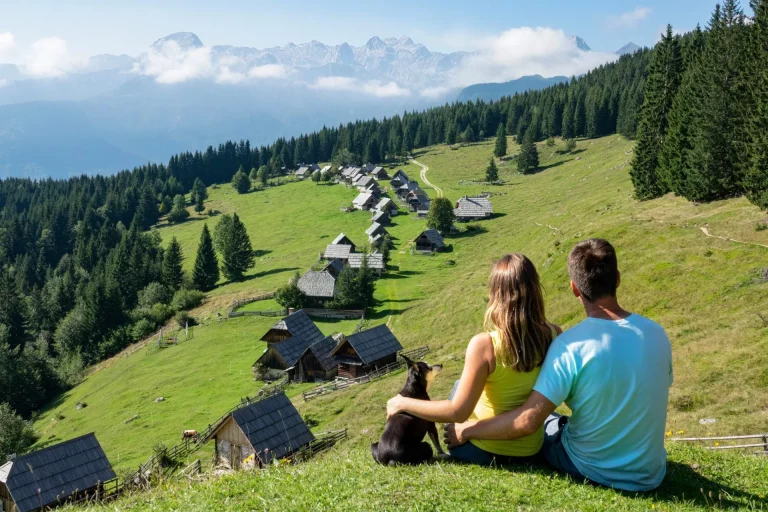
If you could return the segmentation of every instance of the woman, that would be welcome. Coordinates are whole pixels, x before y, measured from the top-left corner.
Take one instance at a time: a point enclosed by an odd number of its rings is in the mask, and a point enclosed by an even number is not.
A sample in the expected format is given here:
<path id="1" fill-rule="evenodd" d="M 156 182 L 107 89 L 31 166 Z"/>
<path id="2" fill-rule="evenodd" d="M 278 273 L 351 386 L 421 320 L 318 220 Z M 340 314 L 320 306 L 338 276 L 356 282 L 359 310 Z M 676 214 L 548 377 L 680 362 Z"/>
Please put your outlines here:
<path id="1" fill-rule="evenodd" d="M 492 417 L 522 405 L 531 393 L 547 351 L 555 336 L 562 332 L 558 326 L 547 322 L 539 277 L 534 265 L 526 256 L 519 254 L 508 254 L 494 265 L 489 282 L 489 303 L 485 315 L 485 325 L 491 331 L 473 336 L 467 348 L 463 372 L 448 400 L 438 401 L 425 401 L 406 398 L 399 395 L 388 401 L 388 416 L 399 413 L 406 413 L 431 421 L 442 423 L 460 423 L 469 419 L 480 420 Z M 543 442 L 543 429 L 539 429 L 535 434 L 515 440 L 497 441 L 473 440 L 450 451 L 452 457 L 467 462 L 485 465 L 493 463 L 521 462 L 538 454 Z"/>

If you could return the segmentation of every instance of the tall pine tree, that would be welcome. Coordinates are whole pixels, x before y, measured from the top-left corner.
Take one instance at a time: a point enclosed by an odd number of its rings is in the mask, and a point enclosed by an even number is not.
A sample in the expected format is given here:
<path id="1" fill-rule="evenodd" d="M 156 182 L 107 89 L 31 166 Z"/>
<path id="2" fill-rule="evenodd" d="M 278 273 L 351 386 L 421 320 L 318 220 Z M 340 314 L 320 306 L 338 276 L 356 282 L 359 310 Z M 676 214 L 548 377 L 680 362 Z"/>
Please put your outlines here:
<path id="1" fill-rule="evenodd" d="M 227 279 L 231 281 L 237 281 L 242 279 L 246 271 L 254 266 L 254 258 L 252 246 L 245 227 L 236 213 L 233 214 L 231 222 L 223 235 L 222 246 L 222 272 Z"/>
<path id="2" fill-rule="evenodd" d="M 494 154 L 497 158 L 501 158 L 507 154 L 507 147 L 506 130 L 504 124 L 500 123 L 497 130 L 495 143 Z"/>
<path id="3" fill-rule="evenodd" d="M 535 172 L 539 166 L 539 160 L 537 148 L 535 142 L 534 131 L 530 128 L 524 137 L 518 157 L 518 171 L 522 174 L 529 174 Z"/>
<path id="4" fill-rule="evenodd" d="M 640 199 L 649 199 L 661 196 L 669 190 L 658 175 L 658 161 L 660 152 L 667 134 L 669 114 L 680 84 L 682 73 L 682 57 L 679 39 L 673 34 L 671 25 L 668 25 L 660 43 L 656 47 L 646 84 L 645 95 L 637 137 L 637 143 L 630 173 L 634 187 L 636 197 Z"/>
<path id="5" fill-rule="evenodd" d="M 214 288 L 220 277 L 218 263 L 218 259 L 214 249 L 211 235 L 206 223 L 204 225 L 200 239 L 193 271 L 192 278 L 193 283 L 196 289 L 203 291 L 208 291 Z"/>
<path id="6" fill-rule="evenodd" d="M 491 183 L 498 181 L 498 170 L 496 166 L 495 162 L 493 158 L 491 158 L 488 166 L 485 173 L 485 181 Z"/>
<path id="7" fill-rule="evenodd" d="M 164 284 L 174 291 L 180 289 L 183 283 L 183 272 L 182 268 L 183 254 L 180 244 L 174 236 L 164 254 L 162 268 L 162 280 Z"/>
<path id="8" fill-rule="evenodd" d="M 747 138 L 745 116 L 748 106 L 745 71 L 746 63 L 746 27 L 743 14 L 736 0 L 725 0 L 722 10 L 717 6 L 710 23 L 703 54 L 693 73 L 690 94 L 687 103 L 693 111 L 691 122 L 691 151 L 686 159 L 684 171 L 686 199 L 698 201 L 708 201 L 732 196 L 741 192 L 740 183 L 747 164 Z"/>
<path id="9" fill-rule="evenodd" d="M 743 184 L 748 198 L 755 204 L 763 209 L 768 210 L 768 0 L 753 0 L 752 7 L 754 14 L 753 23 L 751 27 L 750 50 L 749 89 L 750 103 L 754 108 L 748 113 L 749 149 L 751 158 L 744 177 Z"/>

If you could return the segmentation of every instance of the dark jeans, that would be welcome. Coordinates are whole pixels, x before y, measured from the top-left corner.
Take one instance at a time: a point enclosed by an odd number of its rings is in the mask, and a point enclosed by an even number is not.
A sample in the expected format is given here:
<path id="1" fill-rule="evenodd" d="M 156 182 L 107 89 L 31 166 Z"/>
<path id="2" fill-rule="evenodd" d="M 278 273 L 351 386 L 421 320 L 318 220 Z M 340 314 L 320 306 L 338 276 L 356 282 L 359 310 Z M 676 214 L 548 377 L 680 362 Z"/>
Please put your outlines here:
<path id="1" fill-rule="evenodd" d="M 568 455 L 562 442 L 562 436 L 564 428 L 568 421 L 568 416 L 564 416 L 557 413 L 552 413 L 544 422 L 545 436 L 544 443 L 540 454 L 552 468 L 559 472 L 564 473 L 569 475 L 577 481 L 583 482 L 587 479 L 575 466 Z"/>

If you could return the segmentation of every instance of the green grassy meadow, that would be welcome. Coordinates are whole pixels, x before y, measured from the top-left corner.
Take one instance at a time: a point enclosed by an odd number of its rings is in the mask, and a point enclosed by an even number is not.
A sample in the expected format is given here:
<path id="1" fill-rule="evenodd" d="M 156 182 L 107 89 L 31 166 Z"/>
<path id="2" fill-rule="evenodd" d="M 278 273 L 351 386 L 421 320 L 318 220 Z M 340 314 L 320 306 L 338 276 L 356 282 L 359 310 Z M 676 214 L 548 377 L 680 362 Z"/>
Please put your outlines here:
<path id="1" fill-rule="evenodd" d="M 390 270 L 377 284 L 370 324 L 387 322 L 406 349 L 429 344 L 432 350 L 427 360 L 446 366 L 432 396 L 445 396 L 461 371 L 465 345 L 481 329 L 487 278 L 492 262 L 507 252 L 523 252 L 533 260 L 542 276 L 549 319 L 568 329 L 585 318 L 580 306 L 569 290 L 565 256 L 576 241 L 595 236 L 608 238 L 617 248 L 623 281 L 618 294 L 625 308 L 653 318 L 666 327 L 673 345 L 675 376 L 668 414 L 668 431 L 688 435 L 752 434 L 765 431 L 768 419 L 768 331 L 758 314 L 768 314 L 768 284 L 760 279 L 760 271 L 768 266 L 768 247 L 768 234 L 753 227 L 767 215 L 742 198 L 699 205 L 670 196 L 643 203 L 633 200 L 628 171 L 634 144 L 617 136 L 579 142 L 575 154 L 561 154 L 562 141 L 552 148 L 539 144 L 541 171 L 531 176 L 517 175 L 513 157 L 498 165 L 503 185 L 463 184 L 482 179 L 494 144 L 490 141 L 452 150 L 443 145 L 416 152 L 415 159 L 429 167 L 428 178 L 452 201 L 468 193 L 491 192 L 496 216 L 445 240 L 450 250 L 435 256 L 410 255 L 409 243 L 424 227 L 424 222 L 402 212 L 388 229 L 395 241 Z M 276 319 L 246 316 L 215 323 L 213 312 L 226 310 L 232 300 L 275 290 L 295 272 L 307 270 L 339 231 L 361 245 L 371 218 L 366 212 L 342 213 L 338 208 L 351 202 L 357 191 L 307 182 L 285 184 L 239 196 L 227 184 L 211 190 L 206 207 L 241 215 L 259 255 L 256 266 L 242 283 L 221 283 L 196 315 L 210 320 L 196 329 L 194 340 L 152 354 L 146 349 L 110 361 L 42 413 L 36 424 L 47 443 L 95 430 L 114 466 L 128 469 L 150 456 L 154 442 L 173 443 L 184 428 L 202 428 L 259 386 L 251 378 L 250 367 L 265 346 L 256 341 Z M 739 454 L 724 455 L 671 445 L 672 475 L 660 494 L 640 498 L 575 484 L 545 471 L 511 472 L 438 463 L 419 468 L 374 468 L 367 450 L 384 426 L 386 400 L 402 387 L 402 373 L 304 403 L 299 396 L 294 401 L 301 412 L 321 421 L 315 431 L 349 428 L 350 440 L 309 464 L 271 472 L 232 476 L 192 485 L 180 484 L 118 502 L 117 509 L 192 510 L 237 508 L 260 509 L 286 504 L 296 509 L 374 508 L 451 509 L 495 508 L 502 503 L 520 508 L 584 509 L 693 508 L 716 505 L 717 491 L 736 503 L 765 509 L 768 459 Z M 176 235 L 185 251 L 185 268 L 191 269 L 203 221 L 194 219 L 177 226 L 160 226 L 159 231 L 165 241 Z M 356 321 L 321 325 L 323 332 L 350 332 Z M 401 166 L 412 179 L 418 179 L 420 168 L 412 164 Z M 276 303 L 265 301 L 244 308 L 277 309 Z M 715 489 L 715 498 L 698 496 L 698 488 Z M 90 405 L 80 412 L 73 406 L 82 399 Z M 706 236 L 701 227 L 712 235 L 747 242 L 741 243 Z M 700 425 L 702 418 L 716 418 L 716 423 Z M 155 396 L 166 396 L 165 403 L 153 404 Z M 136 413 L 141 416 L 129 424 L 122 422 Z M 291 387 L 288 394 L 298 395 L 301 387 Z M 204 217 L 212 228 L 218 219 Z"/>

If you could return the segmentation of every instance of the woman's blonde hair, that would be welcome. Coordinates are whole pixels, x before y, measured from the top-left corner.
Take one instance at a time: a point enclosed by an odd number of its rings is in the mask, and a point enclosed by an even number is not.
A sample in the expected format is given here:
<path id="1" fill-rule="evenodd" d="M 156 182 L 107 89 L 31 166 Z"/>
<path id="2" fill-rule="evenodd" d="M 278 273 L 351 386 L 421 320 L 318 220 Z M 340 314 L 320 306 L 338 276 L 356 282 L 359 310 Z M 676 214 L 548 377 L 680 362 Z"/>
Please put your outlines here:
<path id="1" fill-rule="evenodd" d="M 530 372 L 542 364 L 554 336 L 553 329 L 547 321 L 539 276 L 533 263 L 523 254 L 508 254 L 494 265 L 489 281 L 489 301 L 485 316 L 486 329 L 497 330 L 500 343 L 495 349 L 497 359 L 505 367 L 510 367 L 519 372 Z"/>

